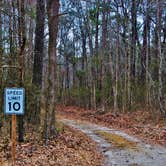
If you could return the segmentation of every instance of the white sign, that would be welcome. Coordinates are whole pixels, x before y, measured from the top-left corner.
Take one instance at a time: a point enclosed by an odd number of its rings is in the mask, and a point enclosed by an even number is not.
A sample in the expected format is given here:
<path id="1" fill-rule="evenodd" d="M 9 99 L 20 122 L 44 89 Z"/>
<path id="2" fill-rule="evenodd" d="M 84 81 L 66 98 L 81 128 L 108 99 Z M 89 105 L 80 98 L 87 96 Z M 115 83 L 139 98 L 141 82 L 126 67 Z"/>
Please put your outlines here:
<path id="1" fill-rule="evenodd" d="M 24 104 L 25 92 L 24 88 L 5 88 L 4 99 L 4 110 L 5 114 L 15 114 L 19 115 L 24 114 Z"/>

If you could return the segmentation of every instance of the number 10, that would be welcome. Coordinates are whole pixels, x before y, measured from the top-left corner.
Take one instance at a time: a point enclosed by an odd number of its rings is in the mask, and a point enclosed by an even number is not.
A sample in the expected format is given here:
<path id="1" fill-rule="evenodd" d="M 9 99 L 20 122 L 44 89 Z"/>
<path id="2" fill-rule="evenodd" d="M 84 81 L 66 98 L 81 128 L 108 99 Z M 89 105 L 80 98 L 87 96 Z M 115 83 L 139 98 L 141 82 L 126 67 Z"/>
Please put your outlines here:
<path id="1" fill-rule="evenodd" d="M 8 105 L 9 103 L 9 111 L 12 111 L 12 107 L 14 111 L 19 111 L 21 106 L 20 107 L 20 103 L 19 102 L 15 102 L 13 103 L 9 102 Z"/>

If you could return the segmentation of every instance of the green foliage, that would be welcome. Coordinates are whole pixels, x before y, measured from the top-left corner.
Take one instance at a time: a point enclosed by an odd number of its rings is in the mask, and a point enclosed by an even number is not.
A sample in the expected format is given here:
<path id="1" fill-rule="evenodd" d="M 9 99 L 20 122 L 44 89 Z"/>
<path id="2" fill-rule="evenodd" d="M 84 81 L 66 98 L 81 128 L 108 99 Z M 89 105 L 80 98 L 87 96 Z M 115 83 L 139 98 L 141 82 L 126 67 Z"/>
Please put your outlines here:
<path id="1" fill-rule="evenodd" d="M 98 56 L 93 56 L 92 59 L 92 64 L 94 64 L 96 68 L 100 69 L 101 68 L 101 64 L 102 56 L 100 55 L 96 55 Z"/>
<path id="2" fill-rule="evenodd" d="M 75 98 L 86 97 L 89 95 L 89 90 L 83 87 L 81 88 L 76 88 L 70 89 L 70 92 L 71 96 Z"/>
<path id="3" fill-rule="evenodd" d="M 100 89 L 97 88 L 96 91 L 96 100 L 98 103 L 101 99 L 102 94 Z"/>
<path id="4" fill-rule="evenodd" d="M 136 85 L 132 84 L 132 90 L 134 95 L 133 96 L 133 100 L 137 103 L 144 103 L 145 102 L 146 90 L 146 86 L 144 85 L 138 84 Z"/>
<path id="5" fill-rule="evenodd" d="M 76 64 L 79 60 L 79 58 L 74 56 L 72 56 L 70 57 L 70 61 L 72 64 Z"/>
<path id="6" fill-rule="evenodd" d="M 64 124 L 62 122 L 58 121 L 56 121 L 55 127 L 56 125 L 56 130 L 58 133 L 62 133 L 60 132 L 64 131 Z"/>
<path id="7" fill-rule="evenodd" d="M 102 24 L 102 20 L 99 19 L 99 20 L 96 19 L 96 15 L 98 11 L 97 12 L 97 8 L 92 8 L 94 9 L 90 9 L 89 12 L 90 18 L 92 25 L 98 25 L 96 24 L 101 25 Z"/>
<path id="8" fill-rule="evenodd" d="M 36 17 L 36 9 L 34 8 L 29 8 L 29 10 L 28 8 L 26 12 L 29 17 L 30 15 L 30 18 L 35 19 Z"/>
<path id="9" fill-rule="evenodd" d="M 84 77 L 86 75 L 86 71 L 84 70 L 77 70 L 76 72 L 76 76 L 80 79 Z"/>

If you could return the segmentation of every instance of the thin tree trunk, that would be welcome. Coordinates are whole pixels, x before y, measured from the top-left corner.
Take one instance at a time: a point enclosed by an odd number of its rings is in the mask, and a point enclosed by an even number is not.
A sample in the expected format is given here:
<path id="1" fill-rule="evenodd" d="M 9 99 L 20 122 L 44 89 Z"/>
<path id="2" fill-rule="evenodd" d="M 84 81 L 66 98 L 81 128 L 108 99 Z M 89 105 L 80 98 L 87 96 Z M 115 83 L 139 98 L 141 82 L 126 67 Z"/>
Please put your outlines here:
<path id="1" fill-rule="evenodd" d="M 29 24 L 28 35 L 29 33 L 28 37 L 29 43 L 28 42 L 29 49 L 28 54 L 26 58 L 26 66 L 27 70 L 26 74 L 31 74 L 32 70 L 33 58 L 34 42 L 33 44 L 34 32 L 35 31 L 34 28 L 35 30 L 34 25 L 34 20 L 31 18 L 29 18 Z"/>
<path id="2" fill-rule="evenodd" d="M 90 107 L 91 107 L 96 110 L 96 99 L 95 84 L 95 76 L 94 69 L 95 65 L 94 67 L 92 60 L 94 56 L 93 43 L 92 34 L 92 30 L 90 29 L 92 29 L 90 25 L 90 19 L 89 12 L 88 12 L 87 13 L 87 28 L 86 28 L 88 33 L 89 43 L 90 56 L 90 60 L 88 68 L 89 73 L 88 76 L 88 86 L 90 89 L 90 95 L 89 99 L 90 101 L 89 103 Z M 86 8 L 87 12 L 89 9 L 89 4 L 90 6 L 89 2 L 86 2 Z"/>
<path id="3" fill-rule="evenodd" d="M 10 55 L 13 56 L 14 54 L 14 49 L 13 36 L 12 24 L 13 20 L 12 21 L 12 16 L 9 16 L 9 39 L 10 51 Z M 12 61 L 12 60 L 11 59 L 11 61 Z"/>
<path id="4" fill-rule="evenodd" d="M 103 113 L 106 109 L 105 106 L 106 108 L 106 66 L 105 68 L 106 62 L 106 41 L 107 35 L 106 37 L 107 33 L 107 10 L 106 6 L 107 0 L 103 0 L 102 18 L 102 42 L 101 40 L 102 44 L 102 62 L 101 66 L 102 64 L 101 68 L 102 66 L 101 73 L 101 108 Z"/>
<path id="5" fill-rule="evenodd" d="M 132 12 L 131 15 L 132 19 L 131 17 L 132 23 L 132 34 L 131 39 L 132 37 L 131 50 L 131 70 L 132 74 L 131 72 L 133 79 L 135 76 L 135 69 L 136 53 L 136 47 L 137 31 L 137 11 L 136 4 L 136 0 L 132 0 L 132 4 L 131 11 Z"/>
<path id="6" fill-rule="evenodd" d="M 82 46 L 82 70 L 84 73 L 87 68 L 87 57 L 86 53 L 87 55 L 86 51 L 87 53 L 86 48 L 86 42 L 87 44 L 86 39 L 87 38 L 86 35 L 85 30 L 82 28 L 85 28 L 81 26 L 81 30 Z M 80 86 L 81 88 L 85 88 L 86 90 L 87 86 L 87 83 L 88 79 L 86 73 L 82 75 L 80 82 Z M 83 96 L 81 100 L 82 100 L 83 107 L 86 108 L 87 96 L 85 96 L 87 95 Z"/>
<path id="7" fill-rule="evenodd" d="M 150 23 L 149 16 L 150 18 L 149 14 L 149 10 L 146 12 L 148 12 L 147 15 L 147 19 L 148 19 L 147 23 L 146 27 L 147 25 L 147 40 L 146 55 L 146 103 L 149 105 L 151 105 L 150 100 L 151 102 L 150 97 L 150 82 L 148 74 L 150 61 Z M 149 7 L 149 0 L 148 1 L 147 7 L 148 5 Z"/>
<path id="8" fill-rule="evenodd" d="M 16 8 L 16 2 L 14 1 L 12 1 L 12 10 L 13 14 L 12 18 L 13 22 L 12 28 L 13 34 L 13 52 L 15 55 L 16 51 L 15 52 L 16 48 L 18 48 L 17 40 L 16 35 L 17 37 L 17 19 L 16 14 L 17 16 L 16 11 L 17 13 Z"/>
<path id="9" fill-rule="evenodd" d="M 124 66 L 124 89 L 121 91 L 123 92 L 122 97 L 122 109 L 123 113 L 125 113 L 127 108 L 127 72 L 128 58 L 127 60 L 128 50 L 127 35 L 126 35 L 128 30 L 128 26 L 129 18 L 127 11 L 127 9 L 124 5 L 124 1 L 122 0 L 121 1 L 123 14 L 125 19 L 124 18 L 123 27 L 123 40 L 124 48 L 123 46 L 124 54 L 124 63 L 125 61 Z"/>
<path id="10" fill-rule="evenodd" d="M 150 24 L 149 7 L 150 3 L 149 0 L 147 0 L 146 3 L 146 12 L 144 24 L 143 39 L 143 50 L 142 57 L 144 57 L 140 59 L 142 59 L 141 65 L 142 63 L 142 74 L 141 81 L 143 82 L 143 86 L 145 83 L 146 91 L 146 104 L 149 105 L 150 99 L 149 100 L 150 91 L 149 93 L 150 88 L 148 72 L 149 70 L 149 64 L 150 56 L 149 58 L 150 50 L 150 40 L 149 42 L 150 38 Z"/>
<path id="11" fill-rule="evenodd" d="M 115 111 L 116 103 L 115 99 L 116 97 L 116 93 L 115 95 L 116 91 L 116 85 L 115 81 L 114 81 L 116 76 L 115 76 L 114 72 L 115 74 L 114 70 L 113 65 L 112 50 L 112 45 L 110 45 L 110 68 L 112 80 L 113 93 L 114 99 L 114 109 Z M 110 41 L 110 43 L 111 43 L 111 42 Z M 112 92 L 112 89 L 111 90 Z"/>
<path id="12" fill-rule="evenodd" d="M 161 0 L 157 0 L 157 18 L 156 16 L 157 22 L 156 20 L 157 27 L 156 32 L 157 30 L 157 37 L 158 41 L 157 43 L 158 49 L 159 65 L 158 76 L 159 74 L 158 79 L 159 83 L 158 92 L 158 97 L 159 103 L 160 113 L 163 115 L 165 115 L 164 106 L 163 91 L 162 93 L 163 89 L 162 76 L 162 71 L 163 59 L 163 55 L 161 49 L 161 23 L 162 9 L 162 5 L 163 1 Z"/>
<path id="13" fill-rule="evenodd" d="M 99 0 L 97 0 L 96 3 L 96 19 L 95 32 L 95 55 L 97 56 L 98 55 L 99 47 L 98 41 L 99 31 Z"/>
<path id="14" fill-rule="evenodd" d="M 2 62 L 3 48 L 2 33 L 2 15 L 1 11 L 2 7 L 2 0 L 0 0 L 0 92 L 1 94 L 3 90 L 2 87 L 3 89 L 2 84 L 3 74 L 2 70 L 3 72 L 2 66 Z M 2 119 L 1 115 L 2 115 L 0 112 L 0 133 L 1 131 L 2 123 Z M 2 104 L 3 106 L 2 101 L 2 97 L 0 97 L 0 110 L 2 110 Z"/>
<path id="15" fill-rule="evenodd" d="M 124 42 L 124 49 L 123 47 L 124 51 L 124 63 L 125 61 L 124 68 L 124 86 L 122 99 L 123 101 L 123 106 L 122 107 L 123 113 L 125 113 L 127 106 L 127 69 L 128 61 L 127 57 L 128 53 L 128 45 L 126 41 L 126 28 L 124 31 L 124 40 L 123 38 Z"/>
<path id="16" fill-rule="evenodd" d="M 119 66 L 119 45 L 120 47 L 119 42 L 119 35 L 120 31 L 119 26 L 119 20 L 120 22 L 119 18 L 120 19 L 118 15 L 117 18 L 117 32 L 116 47 L 116 55 L 115 70 L 115 86 L 114 101 L 114 112 L 117 112 L 118 110 L 118 80 Z M 119 13 L 119 9 L 117 5 L 117 13 Z"/>
<path id="17" fill-rule="evenodd" d="M 122 98 L 123 102 L 123 108 L 122 109 L 124 114 L 126 112 L 127 100 L 127 94 L 126 96 L 127 92 L 127 50 L 125 50 L 125 61 L 124 74 L 124 84 L 123 97 L 122 96 L 123 100 Z"/>
<path id="18" fill-rule="evenodd" d="M 2 58 L 3 50 L 3 46 L 2 33 L 2 11 L 1 13 L 2 7 L 2 0 L 0 0 L 0 67 L 2 66 Z M 1 76 L 2 72 L 1 74 L 2 68 L 0 68 L 0 77 L 1 77 Z M 1 85 L 0 83 L 0 87 L 1 89 Z"/>
<path id="19" fill-rule="evenodd" d="M 131 109 L 131 60 L 130 56 L 131 56 L 129 51 L 127 51 L 127 62 L 128 60 L 127 65 L 127 101 L 128 109 Z"/>
<path id="20" fill-rule="evenodd" d="M 99 33 L 99 0 L 96 0 L 96 18 L 95 33 L 95 48 L 94 55 L 96 59 L 98 57 L 99 47 L 99 43 L 98 39 Z M 97 71 L 95 64 L 96 66 L 95 62 L 92 67 L 92 78 L 93 76 L 92 85 L 93 88 L 92 89 L 93 94 L 92 92 L 93 96 L 93 107 L 96 111 L 97 106 L 95 105 L 97 104 L 96 101 L 96 85 L 97 87 L 96 79 L 98 80 L 97 74 L 96 73 L 96 69 Z"/>
<path id="21" fill-rule="evenodd" d="M 21 66 L 20 71 L 20 84 L 21 88 L 23 86 L 24 76 L 25 69 L 24 68 L 25 64 L 24 63 L 24 51 L 26 42 L 25 25 L 25 15 L 24 6 L 24 2 L 23 2 L 20 0 L 17 1 L 18 5 L 19 16 L 18 21 L 18 29 L 19 45 L 19 58 L 20 68 Z M 24 140 L 23 133 L 24 135 L 24 122 L 23 117 L 21 114 L 18 118 L 18 140 L 19 142 L 23 142 Z"/>

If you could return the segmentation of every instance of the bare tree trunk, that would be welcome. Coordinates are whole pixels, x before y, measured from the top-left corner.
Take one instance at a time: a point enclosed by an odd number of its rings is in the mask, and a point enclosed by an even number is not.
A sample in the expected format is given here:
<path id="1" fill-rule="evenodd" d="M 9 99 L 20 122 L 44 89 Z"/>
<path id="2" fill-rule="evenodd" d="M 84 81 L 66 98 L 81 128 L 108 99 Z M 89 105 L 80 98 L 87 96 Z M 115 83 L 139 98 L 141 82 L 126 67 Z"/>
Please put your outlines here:
<path id="1" fill-rule="evenodd" d="M 16 12 L 17 14 L 16 7 L 16 2 L 12 1 L 12 10 L 13 14 L 12 17 L 13 23 L 12 27 L 13 35 L 13 51 L 15 55 L 16 51 L 15 52 L 16 49 L 14 48 L 18 48 L 17 40 L 16 35 L 17 37 L 17 19 L 16 14 L 17 16 Z"/>
<path id="2" fill-rule="evenodd" d="M 128 60 L 127 65 L 127 101 L 128 109 L 131 109 L 131 60 L 130 56 L 131 56 L 129 51 L 127 51 L 127 62 Z"/>
<path id="3" fill-rule="evenodd" d="M 31 18 L 29 18 L 29 29 L 27 30 L 28 32 L 28 45 L 29 49 L 28 50 L 28 54 L 26 56 L 26 75 L 32 74 L 32 70 L 33 58 L 33 54 L 34 46 L 33 42 L 34 34 L 34 28 L 35 30 L 34 25 L 34 20 Z"/>
<path id="4" fill-rule="evenodd" d="M 34 103 L 33 110 L 34 108 L 33 114 L 35 118 L 32 119 L 32 123 L 36 124 L 40 124 L 40 109 L 41 101 L 42 83 L 42 76 L 43 66 L 44 48 L 44 29 L 45 11 L 45 1 L 43 0 L 37 0 L 36 9 L 36 22 L 35 37 L 35 41 L 34 58 L 33 73 L 33 77 L 32 82 L 35 86 L 36 92 L 37 90 L 40 92 L 36 98 L 36 102 Z"/>
<path id="5" fill-rule="evenodd" d="M 24 51 L 26 42 L 26 38 L 25 23 L 25 17 L 24 2 L 20 0 L 17 1 L 18 5 L 19 16 L 18 21 L 18 29 L 19 45 L 19 58 L 20 68 L 21 66 L 20 71 L 20 84 L 21 88 L 23 86 L 24 78 L 25 67 L 24 60 Z M 18 118 L 18 140 L 19 142 L 23 142 L 24 140 L 23 133 L 24 135 L 24 126 L 23 128 L 24 122 L 23 117 L 21 114 Z"/>
<path id="6" fill-rule="evenodd" d="M 127 92 L 127 50 L 125 50 L 125 61 L 124 74 L 124 87 L 122 99 L 123 101 L 123 107 L 122 105 L 123 108 L 122 109 L 124 114 L 126 112 L 127 102 L 127 94 L 126 96 Z"/>
<path id="7" fill-rule="evenodd" d="M 157 26 L 156 30 L 157 32 L 157 36 L 158 42 L 157 42 L 159 62 L 158 79 L 159 83 L 158 92 L 158 98 L 159 102 L 160 112 L 162 115 L 165 115 L 164 107 L 164 103 L 163 92 L 162 93 L 163 89 L 162 76 L 162 71 L 163 59 L 163 55 L 161 49 L 161 19 L 163 7 L 162 5 L 163 1 L 161 0 L 157 0 L 157 13 L 156 20 L 157 18 L 156 22 Z"/>
<path id="8" fill-rule="evenodd" d="M 165 44 L 166 42 L 166 12 L 164 18 L 165 22 L 164 20 L 163 32 L 164 36 L 163 38 L 163 42 L 161 43 Z"/>
<path id="9" fill-rule="evenodd" d="M 128 31 L 129 17 L 127 12 L 127 8 L 125 7 L 124 2 L 125 1 L 121 0 L 123 15 L 125 19 L 124 18 L 123 27 L 123 35 L 122 33 L 124 48 L 123 46 L 124 56 L 124 63 L 125 61 L 124 66 L 124 87 L 122 91 L 123 92 L 122 97 L 122 109 L 123 113 L 125 113 L 127 106 L 127 72 L 128 58 L 127 60 L 128 50 L 127 35 L 126 35 Z"/>
<path id="10" fill-rule="evenodd" d="M 128 53 L 128 45 L 126 41 L 126 28 L 124 31 L 124 40 L 123 38 L 124 42 L 124 49 L 123 47 L 124 53 L 124 62 L 125 60 L 124 69 L 124 84 L 123 88 L 124 86 L 122 97 L 122 103 L 123 101 L 122 105 L 123 103 L 122 107 L 123 113 L 125 113 L 127 108 L 127 69 L 128 61 L 127 57 Z"/>
<path id="11" fill-rule="evenodd" d="M 2 58 L 3 50 L 3 46 L 2 33 L 2 11 L 1 13 L 2 7 L 2 0 L 0 0 L 0 66 L 1 68 L 2 62 Z M 0 68 L 0 76 L 1 78 L 1 73 L 2 69 Z M 1 88 L 1 83 L 0 85 L 0 90 Z"/>
<path id="12" fill-rule="evenodd" d="M 55 137 L 57 133 L 56 131 L 55 122 L 55 114 L 56 96 L 55 92 L 56 94 L 56 43 L 58 28 L 58 18 L 59 4 L 59 0 L 47 0 L 47 5 L 48 21 L 49 35 L 48 58 L 49 56 L 48 65 L 48 94 L 46 102 L 46 115 L 44 132 L 46 133 L 46 145 L 47 143 L 47 139 L 51 138 L 51 136 Z"/>
<path id="13" fill-rule="evenodd" d="M 95 78 L 94 67 L 95 67 L 92 61 L 92 60 L 94 56 L 93 41 L 92 36 L 93 38 L 92 33 L 92 29 L 90 25 L 90 19 L 89 12 L 88 12 L 87 13 L 87 30 L 89 42 L 90 58 L 89 64 L 88 67 L 88 73 L 89 71 L 88 78 L 88 86 L 90 89 L 90 98 L 89 96 L 90 101 L 89 103 L 90 107 L 96 110 L 96 99 L 95 84 Z M 89 9 L 89 4 L 90 6 L 89 2 L 86 2 L 86 8 L 87 12 Z"/>
<path id="14" fill-rule="evenodd" d="M 110 62 L 109 60 L 110 64 L 110 68 L 112 80 L 113 93 L 114 99 L 114 112 L 115 110 L 115 108 L 117 104 L 116 102 L 118 101 L 115 101 L 116 99 L 116 93 L 115 95 L 116 91 L 116 84 L 114 80 L 115 80 L 115 73 L 114 75 L 115 71 L 114 73 L 113 63 L 112 52 L 112 45 L 110 45 Z M 112 92 L 112 89 L 111 90 Z"/>
<path id="15" fill-rule="evenodd" d="M 36 22 L 35 37 L 35 41 L 34 58 L 33 76 L 33 80 L 32 81 L 34 85 L 40 89 L 41 89 L 42 85 L 42 70 L 44 53 L 43 48 L 44 50 L 44 28 L 45 10 L 45 4 L 44 0 L 37 0 L 36 11 Z"/>
<path id="16" fill-rule="evenodd" d="M 9 19 L 9 39 L 10 51 L 10 55 L 13 56 L 14 54 L 14 48 L 13 35 L 12 22 L 12 17 L 10 14 Z M 11 9 L 10 8 L 10 10 L 11 10 Z M 10 74 L 10 73 L 9 72 L 9 74 Z"/>
<path id="17" fill-rule="evenodd" d="M 100 15 L 99 10 L 99 1 L 101 0 L 96 0 L 96 11 L 97 9 L 96 14 L 96 18 L 95 33 L 95 49 L 94 54 L 96 58 L 98 58 L 99 50 L 99 43 L 98 39 L 99 33 L 99 13 Z M 92 66 L 93 82 L 93 97 L 94 109 L 96 110 L 97 105 L 96 100 L 96 88 L 98 84 L 99 83 L 95 80 L 98 80 L 98 77 L 96 73 L 97 69 L 95 65 L 96 65 L 94 62 L 94 66 Z"/>
<path id="18" fill-rule="evenodd" d="M 98 55 L 99 47 L 98 41 L 99 31 L 99 0 L 96 0 L 96 19 L 95 32 L 95 55 L 97 56 Z"/>
<path id="19" fill-rule="evenodd" d="M 114 112 L 117 112 L 118 110 L 118 80 L 119 66 L 119 45 L 120 47 L 119 43 L 119 39 L 120 27 L 119 23 L 120 19 L 119 14 L 117 17 L 117 31 L 116 46 L 116 55 L 115 70 L 115 86 L 114 101 Z M 119 13 L 119 8 L 117 5 L 117 13 Z"/>
<path id="20" fill-rule="evenodd" d="M 131 41 L 132 39 L 131 48 L 131 70 L 132 74 L 131 72 L 133 79 L 135 76 L 135 69 L 136 53 L 136 47 L 137 31 L 137 11 L 136 0 L 132 0 L 132 4 L 131 11 L 132 12 L 131 15 L 132 19 L 131 17 L 132 21 L 132 34 L 131 39 L 132 37 Z"/>
<path id="21" fill-rule="evenodd" d="M 3 75 L 1 74 L 3 74 L 2 71 L 2 62 L 3 48 L 2 33 L 2 15 L 1 11 L 2 7 L 2 0 L 0 0 L 0 92 L 1 94 L 3 90 L 2 87 L 3 89 L 2 84 Z M 1 133 L 2 121 L 1 115 L 2 115 L 0 112 L 0 131 Z M 0 110 L 2 110 L 2 104 L 3 106 L 2 101 L 2 97 L 0 97 Z"/>
<path id="22" fill-rule="evenodd" d="M 145 95 L 146 97 L 146 104 L 149 105 L 150 100 L 149 98 L 150 94 L 149 90 L 150 90 L 149 78 L 148 73 L 149 68 L 150 52 L 150 40 L 149 42 L 150 38 L 150 22 L 149 7 L 150 3 L 149 0 L 147 0 L 146 3 L 146 12 L 144 20 L 143 37 L 143 48 L 141 58 L 141 69 L 142 67 L 141 74 L 141 79 L 142 85 L 146 87 Z"/>
<path id="23" fill-rule="evenodd" d="M 106 66 L 105 68 L 106 62 L 106 46 L 107 30 L 107 8 L 106 6 L 107 0 L 103 0 L 102 18 L 102 42 L 101 40 L 102 44 L 102 64 L 101 68 L 102 66 L 101 73 L 101 108 L 103 113 L 106 109 L 105 106 L 106 108 Z"/>
<path id="24" fill-rule="evenodd" d="M 146 103 L 149 105 L 151 105 L 150 100 L 151 102 L 150 97 L 150 82 L 148 74 L 149 69 L 150 57 L 150 23 L 149 8 L 150 2 L 151 1 L 147 0 L 147 9 L 146 13 L 147 11 L 146 18 L 146 32 L 147 36 L 146 43 Z"/>
<path id="25" fill-rule="evenodd" d="M 81 26 L 81 30 L 82 46 L 82 70 L 84 73 L 87 68 L 87 57 L 86 53 L 87 55 L 86 51 L 87 53 L 86 46 L 87 36 L 84 29 L 86 27 Z M 81 83 L 80 86 L 82 88 L 87 88 L 87 84 L 88 80 L 86 72 L 83 76 L 82 74 L 82 80 L 79 82 Z M 86 95 L 82 97 L 82 101 L 83 101 L 82 103 L 84 108 L 88 107 L 86 106 L 87 100 L 88 97 L 86 96 L 87 94 Z"/>

